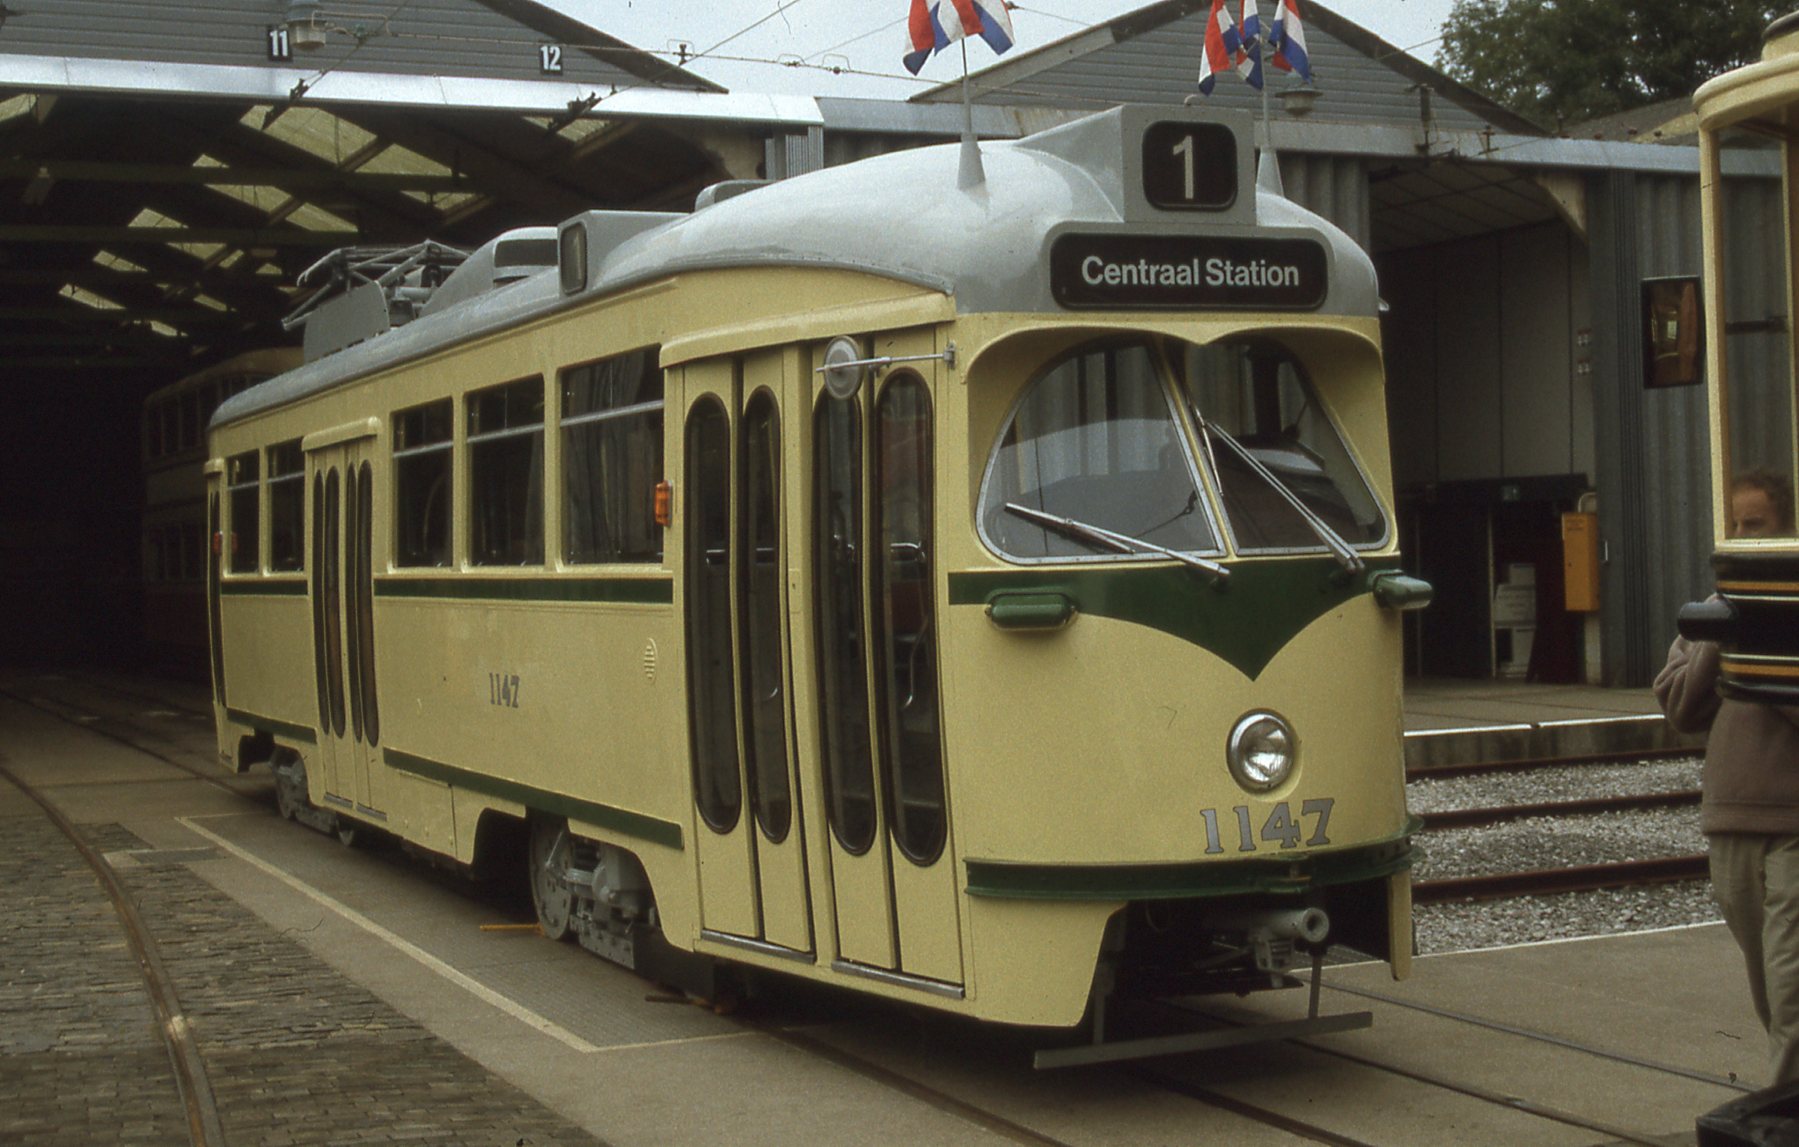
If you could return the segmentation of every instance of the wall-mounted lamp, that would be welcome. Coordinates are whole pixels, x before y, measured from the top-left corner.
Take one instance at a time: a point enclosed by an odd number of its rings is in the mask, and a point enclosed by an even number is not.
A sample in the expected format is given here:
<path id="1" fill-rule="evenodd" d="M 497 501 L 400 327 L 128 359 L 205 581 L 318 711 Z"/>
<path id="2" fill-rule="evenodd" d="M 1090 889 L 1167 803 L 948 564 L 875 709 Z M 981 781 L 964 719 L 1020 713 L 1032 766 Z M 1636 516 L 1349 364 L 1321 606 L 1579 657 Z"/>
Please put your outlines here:
<path id="1" fill-rule="evenodd" d="M 1294 117 L 1303 117 L 1313 110 L 1321 94 L 1316 88 L 1309 85 L 1280 91 L 1277 95 L 1285 111 Z"/>
<path id="2" fill-rule="evenodd" d="M 286 17 L 292 46 L 295 50 L 305 52 L 315 51 L 325 46 L 327 34 L 327 26 L 321 16 L 319 0 L 289 0 Z"/>

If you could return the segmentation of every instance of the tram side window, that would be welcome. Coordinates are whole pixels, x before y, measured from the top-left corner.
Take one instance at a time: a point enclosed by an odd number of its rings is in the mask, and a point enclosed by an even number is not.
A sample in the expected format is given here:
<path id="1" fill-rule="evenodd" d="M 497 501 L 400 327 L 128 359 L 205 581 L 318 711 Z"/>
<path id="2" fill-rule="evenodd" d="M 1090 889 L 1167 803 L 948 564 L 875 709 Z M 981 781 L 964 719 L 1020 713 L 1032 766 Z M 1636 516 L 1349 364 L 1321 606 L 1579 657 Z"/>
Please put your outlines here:
<path id="1" fill-rule="evenodd" d="M 517 565 L 542 564 L 544 555 L 542 470 L 543 466 L 544 380 L 534 377 L 470 393 L 466 401 L 470 468 L 470 562 L 480 565 Z"/>
<path id="2" fill-rule="evenodd" d="M 663 469 L 663 376 L 657 366 L 658 348 L 650 347 L 570 369 L 561 378 L 564 558 L 572 563 L 661 562 L 662 534 L 654 519 L 654 491 Z"/>
<path id="3" fill-rule="evenodd" d="M 196 390 L 188 390 L 179 397 L 179 439 L 177 449 L 183 452 L 196 448 L 201 440 L 203 432 L 203 422 L 200 410 L 200 397 Z"/>
<path id="4" fill-rule="evenodd" d="M 181 581 L 199 582 L 203 575 L 203 555 L 206 550 L 203 522 L 187 522 L 178 527 L 177 545 L 179 556 L 178 574 Z"/>
<path id="5" fill-rule="evenodd" d="M 1290 492 L 1343 540 L 1353 545 L 1378 543 L 1387 530 L 1380 506 L 1317 398 L 1298 361 L 1278 344 L 1260 340 L 1186 346 L 1180 358 L 1186 400 L 1196 415 L 1218 481 L 1229 526 L 1239 548 L 1247 550 L 1321 549 L 1319 535 L 1285 497 Z M 1259 462 L 1268 475 L 1258 474 L 1244 454 Z"/>
<path id="6" fill-rule="evenodd" d="M 1055 361 L 1029 387 L 1007 425 L 983 480 L 980 522 L 984 535 L 998 551 L 1017 560 L 1122 557 L 1119 547 L 1098 541 L 1093 528 L 1178 551 L 1214 551 L 1219 545 L 1200 494 L 1197 475 L 1150 347 L 1140 343 L 1089 348 Z M 1056 528 L 1030 516 L 1033 512 L 1071 520 L 1076 526 Z"/>
<path id="7" fill-rule="evenodd" d="M 303 457 L 300 440 L 296 439 L 267 448 L 270 531 L 269 566 L 271 571 L 297 571 L 303 569 L 304 492 Z"/>
<path id="8" fill-rule="evenodd" d="M 450 565 L 453 443 L 453 418 L 450 398 L 396 412 L 393 419 L 395 490 L 395 533 L 394 564 L 401 567 L 444 567 Z"/>
<path id="9" fill-rule="evenodd" d="M 163 402 L 159 408 L 160 440 L 161 446 L 160 455 L 165 456 L 176 453 L 178 448 L 178 403 L 172 398 Z"/>
<path id="10" fill-rule="evenodd" d="M 257 451 L 250 451 L 230 457 L 227 463 L 227 485 L 229 498 L 230 538 L 228 570 L 235 573 L 255 573 L 260 567 L 259 464 Z"/>
<path id="11" fill-rule="evenodd" d="M 161 426 L 161 418 L 162 404 L 160 401 L 146 406 L 143 419 L 143 457 L 146 462 L 154 462 L 163 456 Z"/>
<path id="12" fill-rule="evenodd" d="M 1791 321 L 1795 311 L 1788 270 L 1792 257 L 1791 208 L 1793 159 L 1780 164 L 1787 175 L 1778 183 L 1768 180 L 1720 179 L 1722 233 L 1716 245 L 1720 273 L 1712 287 L 1723 310 L 1720 407 L 1728 422 L 1719 438 L 1727 484 L 1721 493 L 1727 535 L 1738 533 L 1732 503 L 1736 480 L 1746 479 L 1750 487 L 1775 492 L 1784 484 L 1790 490 L 1798 473 L 1793 432 L 1799 393 L 1795 386 Z M 1720 153 L 1766 150 L 1766 138 L 1759 133 L 1724 136 Z M 1757 536 L 1795 537 L 1793 522 L 1755 527 Z"/>

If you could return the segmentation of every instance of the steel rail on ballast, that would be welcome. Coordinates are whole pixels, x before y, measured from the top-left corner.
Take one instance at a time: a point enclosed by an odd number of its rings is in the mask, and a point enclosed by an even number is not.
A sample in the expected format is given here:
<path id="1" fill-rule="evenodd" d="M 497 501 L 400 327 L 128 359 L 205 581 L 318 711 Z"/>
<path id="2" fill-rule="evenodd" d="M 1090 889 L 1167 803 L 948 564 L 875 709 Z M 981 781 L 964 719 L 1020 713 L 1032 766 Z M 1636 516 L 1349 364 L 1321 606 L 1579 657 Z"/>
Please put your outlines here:
<path id="1" fill-rule="evenodd" d="M 1414 904 L 1437 904 L 1462 901 L 1506 899 L 1708 879 L 1708 857 L 1700 854 L 1512 872 L 1421 880 L 1411 886 Z"/>
<path id="2" fill-rule="evenodd" d="M 1699 789 L 1683 789 L 1660 792 L 1605 796 L 1554 801 L 1447 810 L 1419 813 L 1423 831 L 1428 832 L 1489 826 L 1525 818 L 1590 815 L 1658 808 L 1698 806 L 1702 795 Z"/>

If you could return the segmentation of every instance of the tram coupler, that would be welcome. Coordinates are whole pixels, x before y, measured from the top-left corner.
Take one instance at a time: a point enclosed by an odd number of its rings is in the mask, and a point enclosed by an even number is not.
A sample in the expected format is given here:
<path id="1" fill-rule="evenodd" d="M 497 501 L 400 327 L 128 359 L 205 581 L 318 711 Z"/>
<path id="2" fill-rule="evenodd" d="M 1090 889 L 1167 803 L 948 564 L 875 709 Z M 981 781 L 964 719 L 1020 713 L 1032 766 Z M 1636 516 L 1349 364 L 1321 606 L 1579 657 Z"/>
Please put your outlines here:
<path id="1" fill-rule="evenodd" d="M 1033 1067 L 1039 1070 L 1150 1058 L 1367 1029 L 1374 1023 L 1371 1010 L 1324 1016 L 1319 1014 L 1325 948 L 1313 945 L 1307 1016 L 1301 1019 L 1120 1040 L 1106 1039 L 1112 978 L 1107 964 L 1101 966 L 1090 1011 L 1091 1043 L 1039 1050 L 1033 1055 Z M 1290 976 L 1281 977 L 1293 987 L 1302 982 Z"/>

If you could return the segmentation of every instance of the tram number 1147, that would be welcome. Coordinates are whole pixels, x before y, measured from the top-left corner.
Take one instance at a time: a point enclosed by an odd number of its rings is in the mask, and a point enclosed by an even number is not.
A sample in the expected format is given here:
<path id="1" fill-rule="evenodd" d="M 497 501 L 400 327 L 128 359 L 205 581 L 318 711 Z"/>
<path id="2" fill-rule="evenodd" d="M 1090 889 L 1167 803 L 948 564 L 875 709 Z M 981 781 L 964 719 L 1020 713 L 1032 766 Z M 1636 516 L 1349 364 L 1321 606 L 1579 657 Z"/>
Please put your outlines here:
<path id="1" fill-rule="evenodd" d="M 1335 798 L 1321 798 L 1302 801 L 1297 818 L 1289 801 L 1276 802 L 1267 812 L 1258 831 L 1255 827 L 1256 818 L 1249 806 L 1239 805 L 1223 812 L 1212 807 L 1200 811 L 1206 834 L 1206 854 L 1224 853 L 1223 832 L 1234 825 L 1238 841 L 1238 852 L 1255 852 L 1268 844 L 1284 850 L 1296 847 L 1303 841 L 1309 848 L 1330 844 L 1327 831 Z M 1309 836 L 1305 834 L 1300 821 L 1304 818 L 1314 818 Z"/>

